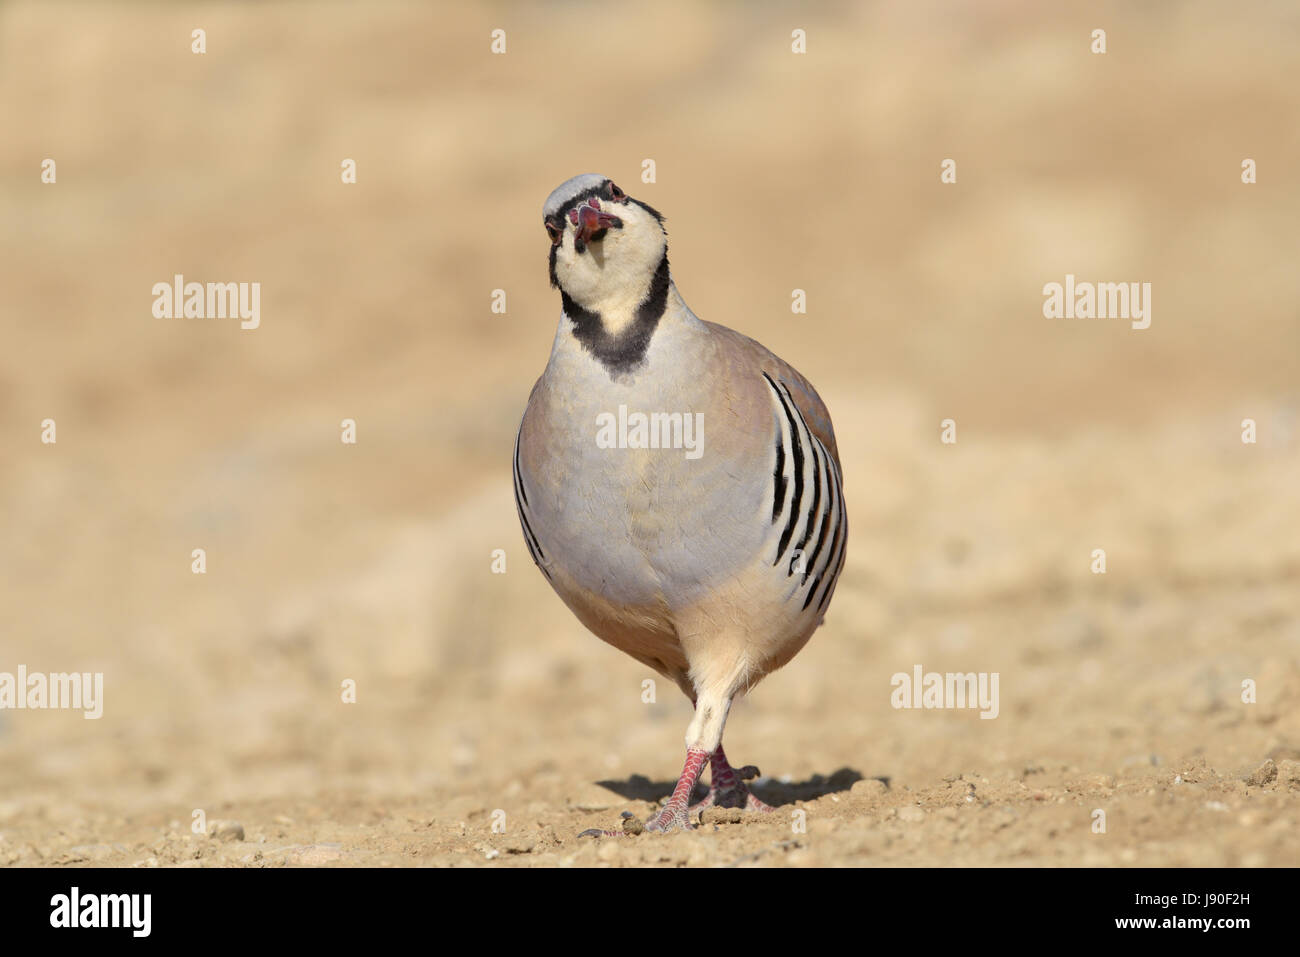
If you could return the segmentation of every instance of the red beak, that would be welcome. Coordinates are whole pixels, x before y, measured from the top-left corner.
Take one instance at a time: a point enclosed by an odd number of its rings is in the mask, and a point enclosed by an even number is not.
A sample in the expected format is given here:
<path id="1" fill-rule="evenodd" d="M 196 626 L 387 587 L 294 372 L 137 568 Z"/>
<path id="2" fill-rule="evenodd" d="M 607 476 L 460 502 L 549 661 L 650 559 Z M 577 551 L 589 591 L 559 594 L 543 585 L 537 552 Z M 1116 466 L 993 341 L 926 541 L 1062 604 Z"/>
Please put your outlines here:
<path id="1" fill-rule="evenodd" d="M 575 226 L 575 246 L 580 252 L 594 236 L 608 228 L 621 228 L 622 224 L 621 219 L 587 204 L 583 204 L 576 210 L 570 212 L 570 218 Z"/>

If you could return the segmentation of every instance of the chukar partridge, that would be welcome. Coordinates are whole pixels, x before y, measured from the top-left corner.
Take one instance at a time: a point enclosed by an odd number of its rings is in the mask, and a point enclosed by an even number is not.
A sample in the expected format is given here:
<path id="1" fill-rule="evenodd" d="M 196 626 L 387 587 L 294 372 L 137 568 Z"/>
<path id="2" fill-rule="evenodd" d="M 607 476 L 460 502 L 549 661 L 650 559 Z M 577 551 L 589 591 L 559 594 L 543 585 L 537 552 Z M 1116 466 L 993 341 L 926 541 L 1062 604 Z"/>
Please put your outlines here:
<path id="1" fill-rule="evenodd" d="M 677 684 L 694 704 L 683 771 L 667 805 L 645 826 L 652 832 L 689 827 L 691 812 L 708 803 L 770 811 L 744 785 L 757 768 L 732 769 L 720 743 L 732 700 L 795 656 L 821 622 L 844 564 L 848 529 L 838 454 L 829 414 L 809 381 L 753 339 L 694 316 L 671 281 L 663 216 L 601 175 L 587 173 L 564 182 L 544 202 L 544 224 L 551 241 L 549 272 L 563 307 L 547 368 L 532 390 L 514 446 L 514 488 L 523 533 L 529 552 L 554 590 L 591 632 Z M 700 806 L 689 803 L 705 762 L 711 767 L 711 789 Z"/>

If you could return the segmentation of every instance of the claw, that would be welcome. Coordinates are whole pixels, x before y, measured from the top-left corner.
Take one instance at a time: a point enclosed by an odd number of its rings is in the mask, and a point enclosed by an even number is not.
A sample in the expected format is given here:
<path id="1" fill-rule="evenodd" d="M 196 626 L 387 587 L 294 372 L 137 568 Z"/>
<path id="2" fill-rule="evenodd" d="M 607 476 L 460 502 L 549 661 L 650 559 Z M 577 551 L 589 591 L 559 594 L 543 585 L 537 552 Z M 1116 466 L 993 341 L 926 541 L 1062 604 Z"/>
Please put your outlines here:
<path id="1" fill-rule="evenodd" d="M 622 821 L 622 830 L 610 830 L 598 828 L 591 828 L 585 830 L 576 835 L 580 838 L 587 837 L 632 837 L 637 836 L 645 832 L 647 828 L 635 815 L 628 811 L 624 811 L 621 815 Z"/>
<path id="2" fill-rule="evenodd" d="M 725 753 L 720 746 L 711 757 L 712 779 L 711 785 L 705 797 L 691 808 L 692 814 L 712 806 L 738 808 L 751 811 L 769 812 L 773 809 L 756 797 L 744 783 L 762 776 L 758 766 L 748 765 L 738 768 L 731 767 L 726 760 Z"/>

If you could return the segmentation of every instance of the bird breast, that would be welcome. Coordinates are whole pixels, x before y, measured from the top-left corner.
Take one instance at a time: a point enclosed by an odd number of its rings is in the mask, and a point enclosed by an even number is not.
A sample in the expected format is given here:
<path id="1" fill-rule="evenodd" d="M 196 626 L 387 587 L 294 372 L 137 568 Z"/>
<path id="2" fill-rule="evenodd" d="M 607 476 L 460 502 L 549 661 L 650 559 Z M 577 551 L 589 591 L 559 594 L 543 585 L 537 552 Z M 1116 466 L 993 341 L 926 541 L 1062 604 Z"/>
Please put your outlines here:
<path id="1" fill-rule="evenodd" d="M 767 439 L 738 429 L 732 408 L 698 380 L 667 390 L 650 381 L 598 389 L 556 389 L 545 380 L 531 407 L 520 442 L 533 528 L 543 548 L 575 583 L 612 601 L 642 604 L 666 601 L 671 605 L 689 603 L 758 558 L 764 546 L 764 507 L 771 508 L 770 469 L 765 469 Z"/>

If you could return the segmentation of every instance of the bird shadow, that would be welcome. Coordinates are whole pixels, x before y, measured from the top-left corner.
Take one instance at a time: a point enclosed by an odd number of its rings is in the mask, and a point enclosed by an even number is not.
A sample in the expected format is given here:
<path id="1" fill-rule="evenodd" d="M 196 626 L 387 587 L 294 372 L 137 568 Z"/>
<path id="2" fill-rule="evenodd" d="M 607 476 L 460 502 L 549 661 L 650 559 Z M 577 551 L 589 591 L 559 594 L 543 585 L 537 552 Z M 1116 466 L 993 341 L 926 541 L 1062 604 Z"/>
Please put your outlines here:
<path id="1" fill-rule="evenodd" d="M 843 767 L 827 776 L 815 774 L 803 781 L 783 781 L 768 777 L 760 777 L 748 783 L 749 788 L 759 799 L 772 806 L 784 806 L 800 801 L 810 801 L 834 793 L 849 791 L 855 783 L 867 777 L 855 769 Z M 653 781 L 642 775 L 634 774 L 624 780 L 602 780 L 595 783 L 627 799 L 658 803 L 671 793 L 677 782 L 672 780 Z M 700 800 L 707 792 L 707 787 L 697 784 L 692 800 Z M 873 776 L 889 789 L 889 777 Z"/>

